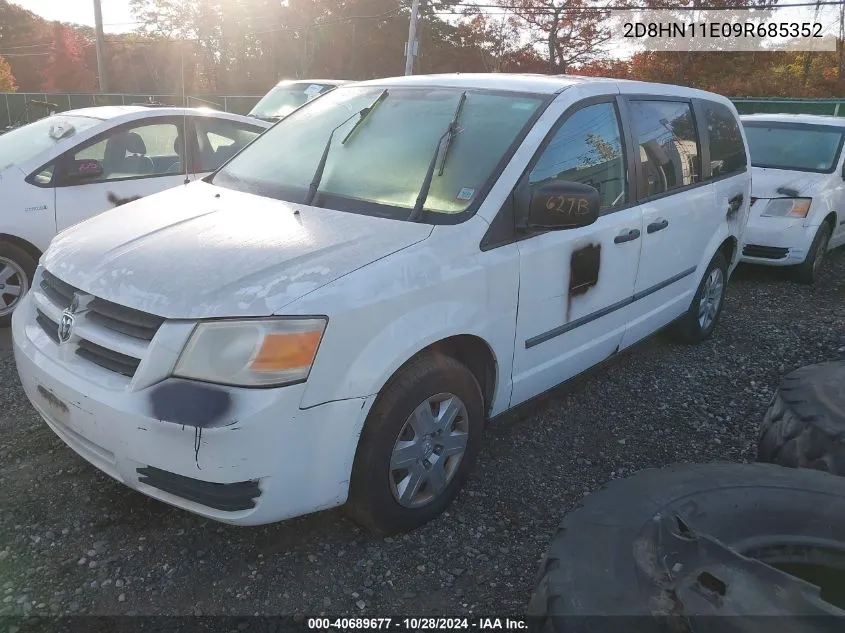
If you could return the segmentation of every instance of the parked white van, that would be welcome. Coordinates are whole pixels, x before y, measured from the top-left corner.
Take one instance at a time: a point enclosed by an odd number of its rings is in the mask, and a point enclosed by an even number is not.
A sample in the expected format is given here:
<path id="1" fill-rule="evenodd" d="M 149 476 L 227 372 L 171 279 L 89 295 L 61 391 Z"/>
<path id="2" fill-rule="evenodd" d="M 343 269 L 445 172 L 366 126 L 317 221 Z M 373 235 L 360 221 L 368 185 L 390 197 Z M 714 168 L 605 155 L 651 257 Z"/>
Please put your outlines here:
<path id="1" fill-rule="evenodd" d="M 747 217 L 750 182 L 744 137 L 732 103 L 711 93 L 665 85 L 574 77 L 467 74 L 383 79 L 339 87 L 293 112 L 211 176 L 106 213 L 60 234 L 40 261 L 36 283 L 13 318 L 14 353 L 22 383 L 35 408 L 63 441 L 102 471 L 143 493 L 197 514 L 233 524 L 264 524 L 344 504 L 359 522 L 383 534 L 410 529 L 438 516 L 456 496 L 477 458 L 486 421 L 592 367 L 670 323 L 685 341 L 700 342 L 714 332 Z"/>
<path id="2" fill-rule="evenodd" d="M 829 116 L 781 114 L 758 114 L 741 116 L 748 142 L 752 166 L 752 206 L 741 257 L 743 262 L 777 266 L 792 266 L 797 281 L 811 285 L 818 277 L 823 259 L 827 251 L 845 244 L 845 157 L 842 149 L 845 136 L 845 120 Z"/>

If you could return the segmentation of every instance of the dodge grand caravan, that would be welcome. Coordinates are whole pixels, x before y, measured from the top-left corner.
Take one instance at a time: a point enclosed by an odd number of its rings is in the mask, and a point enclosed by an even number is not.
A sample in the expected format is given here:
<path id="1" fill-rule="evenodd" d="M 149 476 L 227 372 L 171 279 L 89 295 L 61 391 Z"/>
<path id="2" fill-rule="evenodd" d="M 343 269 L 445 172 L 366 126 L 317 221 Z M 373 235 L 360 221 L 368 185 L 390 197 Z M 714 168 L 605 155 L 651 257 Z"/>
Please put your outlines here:
<path id="1" fill-rule="evenodd" d="M 748 263 L 791 267 L 796 281 L 811 285 L 818 278 L 826 251 L 845 245 L 845 157 L 842 148 L 845 141 L 845 121 L 837 117 L 813 115 L 756 114 L 741 117 L 748 143 L 752 167 L 752 205 L 740 260 Z"/>
<path id="2" fill-rule="evenodd" d="M 670 324 L 681 339 L 695 343 L 708 338 L 716 325 L 747 217 L 750 182 L 745 140 L 732 103 L 712 93 L 664 85 L 590 78 L 500 75 L 418 76 L 377 80 L 339 87 L 295 111 L 205 180 L 132 202 L 62 232 L 39 262 L 34 285 L 13 317 L 14 354 L 25 392 L 46 422 L 65 443 L 108 475 L 152 497 L 198 514 L 235 525 L 268 523 L 344 504 L 356 520 L 382 534 L 410 529 L 435 517 L 451 503 L 473 468 L 487 420 L 553 387 Z"/>

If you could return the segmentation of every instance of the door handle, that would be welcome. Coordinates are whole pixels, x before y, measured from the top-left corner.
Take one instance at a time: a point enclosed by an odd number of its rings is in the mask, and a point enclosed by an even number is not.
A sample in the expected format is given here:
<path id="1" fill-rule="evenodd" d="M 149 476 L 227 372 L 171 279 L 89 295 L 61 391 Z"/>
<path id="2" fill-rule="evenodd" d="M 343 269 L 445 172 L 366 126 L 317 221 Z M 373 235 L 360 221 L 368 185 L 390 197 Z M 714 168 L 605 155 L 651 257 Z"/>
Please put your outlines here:
<path id="1" fill-rule="evenodd" d="M 619 235 L 614 238 L 614 243 L 619 244 L 634 240 L 640 237 L 640 230 L 636 229 L 632 229 Z"/>
<path id="2" fill-rule="evenodd" d="M 729 199 L 729 202 L 727 214 L 727 219 L 732 218 L 738 211 L 743 202 L 744 198 L 743 194 L 738 194 Z"/>
<path id="3" fill-rule="evenodd" d="M 647 226 L 647 233 L 651 234 L 664 229 L 668 227 L 668 220 L 664 219 L 661 219 L 651 223 Z"/>

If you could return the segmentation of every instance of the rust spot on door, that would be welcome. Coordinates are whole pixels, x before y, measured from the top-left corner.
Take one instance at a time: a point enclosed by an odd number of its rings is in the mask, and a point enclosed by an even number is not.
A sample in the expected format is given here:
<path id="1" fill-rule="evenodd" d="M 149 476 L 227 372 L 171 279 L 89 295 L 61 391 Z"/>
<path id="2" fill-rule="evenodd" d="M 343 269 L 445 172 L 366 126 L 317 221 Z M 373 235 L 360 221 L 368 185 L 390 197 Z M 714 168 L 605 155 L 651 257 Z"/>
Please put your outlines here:
<path id="1" fill-rule="evenodd" d="M 567 321 L 569 321 L 573 298 L 587 293 L 587 292 L 598 283 L 601 260 L 601 243 L 586 245 L 573 251 L 571 257 L 567 309 Z"/>

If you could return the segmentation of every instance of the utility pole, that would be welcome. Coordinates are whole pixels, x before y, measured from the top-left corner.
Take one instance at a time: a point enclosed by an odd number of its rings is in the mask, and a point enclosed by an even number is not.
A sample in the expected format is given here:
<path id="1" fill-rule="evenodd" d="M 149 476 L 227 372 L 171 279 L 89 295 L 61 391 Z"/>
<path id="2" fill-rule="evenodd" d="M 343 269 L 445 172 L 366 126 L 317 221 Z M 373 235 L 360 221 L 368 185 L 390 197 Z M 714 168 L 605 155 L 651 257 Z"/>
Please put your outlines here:
<path id="1" fill-rule="evenodd" d="M 408 40 L 406 44 L 406 52 L 405 75 L 413 75 L 414 71 L 414 59 L 418 52 L 417 25 L 419 16 L 420 0 L 413 0 L 410 19 Z"/>
<path id="2" fill-rule="evenodd" d="M 106 93 L 109 91 L 107 78 L 106 67 L 104 56 L 104 48 L 105 48 L 102 17 L 101 4 L 101 0 L 93 0 L 95 17 L 95 28 L 96 34 L 95 45 L 97 61 L 99 89 L 101 93 Z"/>

